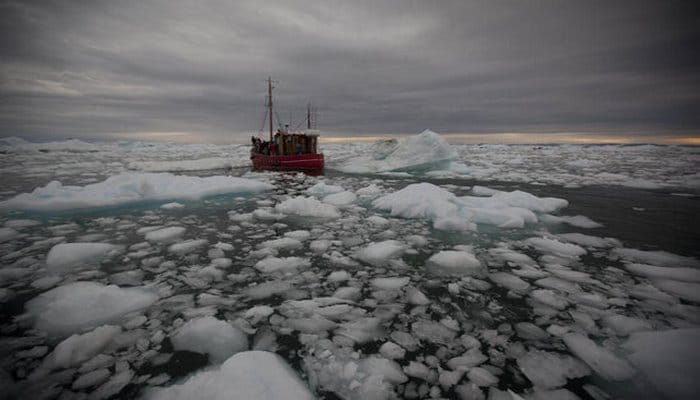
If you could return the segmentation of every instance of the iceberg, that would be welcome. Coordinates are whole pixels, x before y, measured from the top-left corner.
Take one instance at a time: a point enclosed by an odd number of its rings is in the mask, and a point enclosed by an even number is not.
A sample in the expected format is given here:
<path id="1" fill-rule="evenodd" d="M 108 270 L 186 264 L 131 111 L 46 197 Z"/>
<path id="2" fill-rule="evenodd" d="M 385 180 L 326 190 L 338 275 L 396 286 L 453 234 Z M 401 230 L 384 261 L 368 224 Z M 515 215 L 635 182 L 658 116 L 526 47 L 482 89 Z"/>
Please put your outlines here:
<path id="1" fill-rule="evenodd" d="M 358 155 L 334 168 L 347 173 L 375 173 L 404 170 L 421 170 L 444 166 L 456 157 L 457 153 L 440 135 L 430 130 L 426 130 L 418 135 L 405 138 L 382 141 L 374 144 L 373 151 L 369 154 Z"/>

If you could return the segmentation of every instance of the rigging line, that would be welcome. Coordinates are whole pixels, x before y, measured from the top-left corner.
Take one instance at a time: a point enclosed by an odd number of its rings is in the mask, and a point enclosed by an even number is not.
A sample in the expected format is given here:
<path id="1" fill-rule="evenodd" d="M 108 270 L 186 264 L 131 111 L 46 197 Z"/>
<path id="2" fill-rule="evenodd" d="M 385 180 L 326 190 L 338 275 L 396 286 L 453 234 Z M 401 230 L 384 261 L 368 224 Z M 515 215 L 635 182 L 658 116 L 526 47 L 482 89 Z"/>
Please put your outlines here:
<path id="1" fill-rule="evenodd" d="M 277 120 L 278 128 L 280 128 L 280 130 L 283 126 L 281 118 L 280 118 L 278 113 L 277 110 L 274 110 L 274 113 Z"/>

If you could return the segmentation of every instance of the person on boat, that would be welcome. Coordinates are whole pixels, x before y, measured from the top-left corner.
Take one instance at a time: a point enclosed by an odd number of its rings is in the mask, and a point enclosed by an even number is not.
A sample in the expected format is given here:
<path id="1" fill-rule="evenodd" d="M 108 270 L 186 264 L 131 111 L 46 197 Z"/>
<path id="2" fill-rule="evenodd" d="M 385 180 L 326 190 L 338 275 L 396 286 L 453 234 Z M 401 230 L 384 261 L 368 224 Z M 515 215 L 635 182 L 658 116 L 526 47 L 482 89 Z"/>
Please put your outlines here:
<path id="1" fill-rule="evenodd" d="M 277 155 L 277 145 L 274 141 L 270 144 L 269 148 L 270 152 L 270 155 Z"/>

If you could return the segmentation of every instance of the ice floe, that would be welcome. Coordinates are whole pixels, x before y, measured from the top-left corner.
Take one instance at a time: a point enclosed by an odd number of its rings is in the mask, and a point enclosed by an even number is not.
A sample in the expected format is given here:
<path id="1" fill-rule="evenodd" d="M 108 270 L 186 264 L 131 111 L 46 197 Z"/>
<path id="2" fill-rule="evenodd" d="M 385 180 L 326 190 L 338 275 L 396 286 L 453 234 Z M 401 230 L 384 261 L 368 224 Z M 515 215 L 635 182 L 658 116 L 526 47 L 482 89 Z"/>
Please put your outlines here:
<path id="1" fill-rule="evenodd" d="M 700 358 L 700 349 L 697 344 L 700 339 L 700 329 L 695 328 L 632 333 L 629 339 L 623 346 L 629 353 L 626 358 L 645 375 L 658 391 L 669 398 L 683 400 L 688 400 L 696 398 L 700 385 L 697 378 L 700 373 L 700 366 L 697 362 Z"/>
<path id="2" fill-rule="evenodd" d="M 34 327 L 53 336 L 63 336 L 78 332 L 104 324 L 121 322 L 127 314 L 146 308 L 158 299 L 157 294 L 142 288 L 122 288 L 112 285 L 107 286 L 96 282 L 76 282 L 63 285 L 43 293 L 26 303 L 26 310 L 32 320 Z"/>
<path id="3" fill-rule="evenodd" d="M 36 188 L 33 192 L 20 194 L 11 199 L 0 202 L 0 209 L 21 209 L 49 211 L 101 207 L 155 200 L 178 199 L 188 199 L 195 200 L 210 196 L 229 193 L 258 193 L 273 188 L 270 184 L 243 178 L 227 176 L 217 176 L 203 177 L 175 175 L 167 173 L 123 173 L 109 178 L 104 181 L 84 186 L 65 186 L 58 181 L 53 181 L 43 187 Z"/>
<path id="4" fill-rule="evenodd" d="M 169 400 L 203 398 L 210 398 L 215 399 L 224 396 L 230 399 L 246 399 L 274 400 L 282 398 L 293 400 L 312 400 L 314 396 L 294 372 L 281 357 L 273 353 L 260 351 L 246 351 L 234 355 L 228 359 L 219 367 L 193 374 L 182 383 L 163 388 L 153 389 L 146 393 L 146 398 L 152 400 Z"/>
<path id="5" fill-rule="evenodd" d="M 48 270 L 56 274 L 64 274 L 80 268 L 99 267 L 100 261 L 111 254 L 119 253 L 121 247 L 115 245 L 104 243 L 61 243 L 51 248 L 46 257 L 46 265 Z"/>
<path id="6" fill-rule="evenodd" d="M 234 354 L 244 351 L 248 349 L 248 340 L 246 334 L 239 329 L 226 322 L 210 316 L 198 318 L 189 321 L 179 328 L 175 334 L 171 337 L 171 341 L 175 350 L 186 350 L 199 353 L 207 354 L 213 363 L 222 363 Z"/>

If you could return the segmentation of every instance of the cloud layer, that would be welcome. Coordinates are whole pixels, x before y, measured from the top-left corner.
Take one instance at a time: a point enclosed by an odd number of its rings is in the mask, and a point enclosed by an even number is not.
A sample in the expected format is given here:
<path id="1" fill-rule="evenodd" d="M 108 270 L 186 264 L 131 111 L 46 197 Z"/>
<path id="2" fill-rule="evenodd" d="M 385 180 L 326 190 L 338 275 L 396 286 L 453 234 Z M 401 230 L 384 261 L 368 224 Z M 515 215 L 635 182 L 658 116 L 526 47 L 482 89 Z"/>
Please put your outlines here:
<path id="1" fill-rule="evenodd" d="M 584 2 L 454 1 L 425 2 L 421 1 L 211 1 L 151 0 L 147 1 L 21 1 L 0 3 L 0 136 L 111 138 L 122 137 L 150 139 L 160 136 L 190 134 L 203 140 L 238 141 L 261 128 L 266 76 L 277 78 L 276 97 L 280 119 L 301 123 L 306 102 L 312 100 L 319 109 L 319 127 L 334 134 L 361 135 L 416 133 L 426 128 L 445 133 L 474 132 L 569 132 L 685 135 L 700 128 L 700 79 L 697 47 L 700 42 L 700 19 L 691 1 L 588 1 Z"/>

